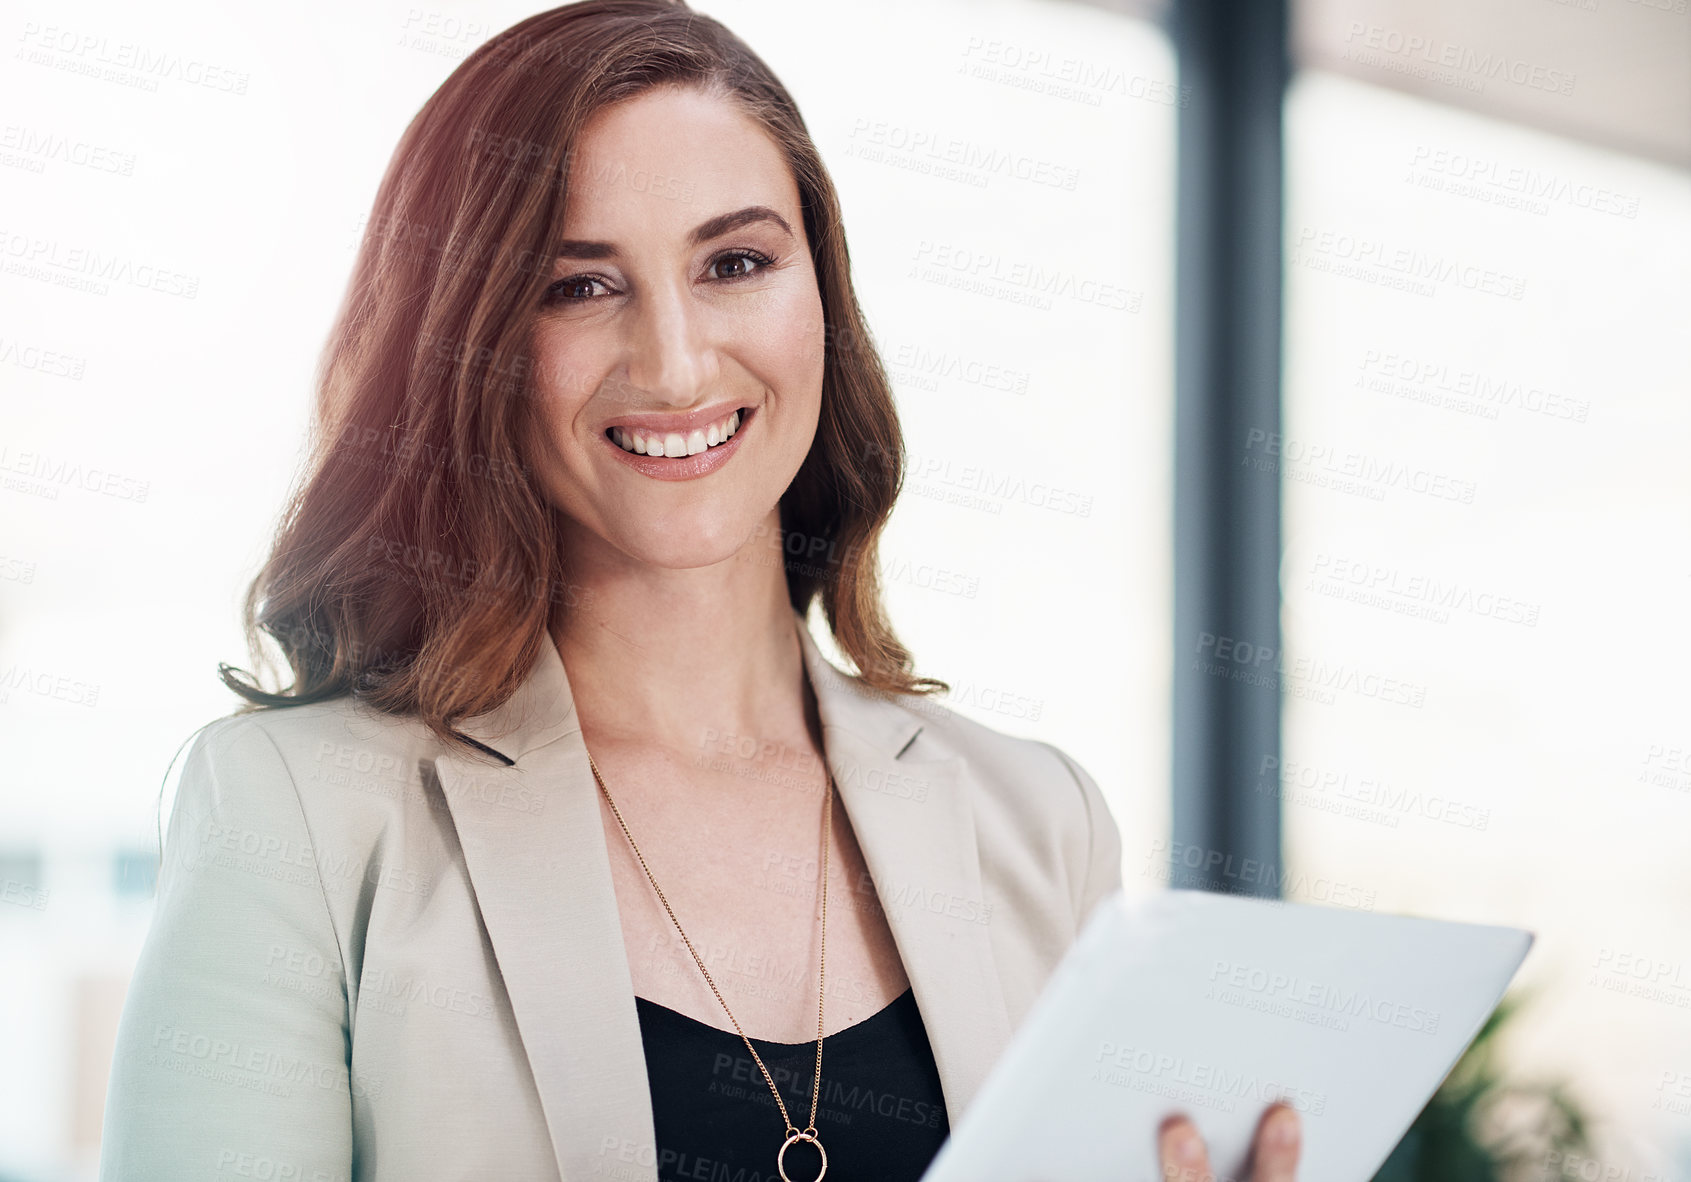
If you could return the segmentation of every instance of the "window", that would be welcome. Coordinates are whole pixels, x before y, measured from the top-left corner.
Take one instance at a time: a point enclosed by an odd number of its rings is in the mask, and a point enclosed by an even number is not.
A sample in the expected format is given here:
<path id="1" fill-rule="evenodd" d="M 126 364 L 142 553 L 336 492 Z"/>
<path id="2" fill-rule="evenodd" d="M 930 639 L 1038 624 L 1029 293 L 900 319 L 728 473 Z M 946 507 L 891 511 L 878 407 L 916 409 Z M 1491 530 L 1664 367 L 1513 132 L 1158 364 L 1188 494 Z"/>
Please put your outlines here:
<path id="1" fill-rule="evenodd" d="M 1567 1165 L 1566 1177 L 1642 1177 L 1691 1164 L 1691 1107 L 1675 1081 L 1691 1079 L 1691 921 L 1684 837 L 1691 820 L 1691 711 L 1681 619 L 1691 581 L 1691 476 L 1683 458 L 1691 427 L 1686 275 L 1691 274 L 1691 178 L 1667 166 L 1327 72 L 1304 72 L 1288 97 L 1283 612 L 1287 664 L 1308 673 L 1285 702 L 1283 759 L 1255 787 L 1281 794 L 1288 863 L 1304 877 L 1356 884 L 1375 910 L 1524 925 L 1539 937 L 1517 984 L 1537 992 L 1506 1044 L 1511 1079 L 1562 1078 L 1598 1126 L 1598 1157 Z"/>

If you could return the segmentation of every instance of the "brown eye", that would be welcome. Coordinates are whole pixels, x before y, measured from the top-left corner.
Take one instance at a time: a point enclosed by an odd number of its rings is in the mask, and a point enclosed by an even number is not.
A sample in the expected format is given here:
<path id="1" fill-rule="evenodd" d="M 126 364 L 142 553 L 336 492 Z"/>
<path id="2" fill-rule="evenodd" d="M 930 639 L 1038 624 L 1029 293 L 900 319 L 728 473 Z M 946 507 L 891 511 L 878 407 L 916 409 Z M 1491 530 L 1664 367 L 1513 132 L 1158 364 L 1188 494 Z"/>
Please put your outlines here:
<path id="1" fill-rule="evenodd" d="M 604 286 L 603 281 L 591 276 L 581 275 L 568 277 L 557 281 L 548 288 L 546 294 L 546 302 L 581 302 L 595 298 L 595 285 Z"/>
<path id="2" fill-rule="evenodd" d="M 711 265 L 711 274 L 713 278 L 732 281 L 744 278 L 772 262 L 768 258 L 755 252 L 741 250 L 728 253 L 718 257 Z"/>

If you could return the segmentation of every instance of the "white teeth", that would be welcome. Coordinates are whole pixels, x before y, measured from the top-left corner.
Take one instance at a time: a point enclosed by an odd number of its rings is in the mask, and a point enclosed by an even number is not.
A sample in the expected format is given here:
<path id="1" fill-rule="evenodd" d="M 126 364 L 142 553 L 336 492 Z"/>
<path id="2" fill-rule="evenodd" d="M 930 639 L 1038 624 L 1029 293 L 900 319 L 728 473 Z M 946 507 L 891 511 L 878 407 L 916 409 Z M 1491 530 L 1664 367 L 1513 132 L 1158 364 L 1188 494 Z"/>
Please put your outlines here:
<path id="1" fill-rule="evenodd" d="M 736 433 L 741 424 L 741 412 L 735 411 L 725 418 L 702 429 L 696 429 L 685 435 L 673 432 L 661 434 L 618 426 L 612 428 L 610 434 L 613 441 L 625 450 L 638 454 L 666 457 L 681 457 L 697 454 L 725 442 Z"/>

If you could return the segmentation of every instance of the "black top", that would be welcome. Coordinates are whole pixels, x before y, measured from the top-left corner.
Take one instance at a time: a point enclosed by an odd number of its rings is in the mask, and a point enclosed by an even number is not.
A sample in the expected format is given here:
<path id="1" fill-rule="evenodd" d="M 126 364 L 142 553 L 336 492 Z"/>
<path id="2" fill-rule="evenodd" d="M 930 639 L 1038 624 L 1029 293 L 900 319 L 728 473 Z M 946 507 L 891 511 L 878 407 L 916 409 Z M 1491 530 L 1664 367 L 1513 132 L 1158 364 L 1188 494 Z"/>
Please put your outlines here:
<path id="1" fill-rule="evenodd" d="M 775 1160 L 786 1135 L 770 1089 L 739 1036 L 637 996 L 636 1000 L 652 1097 L 660 1182 L 780 1182 Z M 825 1037 L 816 1131 L 829 1160 L 825 1182 L 917 1182 L 950 1131 L 940 1081 L 913 993 L 908 989 L 878 1014 Z M 753 1038 L 752 1042 L 768 1069 L 797 1128 L 807 1125 L 815 1070 L 815 1042 L 782 1043 Z M 813 1145 L 799 1143 L 787 1150 L 784 1166 L 792 1182 L 813 1182 L 822 1160 Z"/>

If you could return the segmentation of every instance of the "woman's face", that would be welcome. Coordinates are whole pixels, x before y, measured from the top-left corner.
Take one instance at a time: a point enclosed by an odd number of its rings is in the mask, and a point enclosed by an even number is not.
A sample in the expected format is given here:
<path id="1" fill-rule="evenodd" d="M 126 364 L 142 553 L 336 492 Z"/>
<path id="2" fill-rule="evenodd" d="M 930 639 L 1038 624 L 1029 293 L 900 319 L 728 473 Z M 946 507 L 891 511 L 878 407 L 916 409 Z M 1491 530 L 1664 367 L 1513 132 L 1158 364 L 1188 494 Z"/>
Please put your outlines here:
<path id="1" fill-rule="evenodd" d="M 607 108 L 587 124 L 571 163 L 562 246 L 535 321 L 532 344 L 540 437 L 529 451 L 542 487 L 573 526 L 569 545 L 664 568 L 691 568 L 730 559 L 769 516 L 809 451 L 819 415 L 824 363 L 823 312 L 794 179 L 774 140 L 730 101 L 690 89 L 663 88 Z"/>

